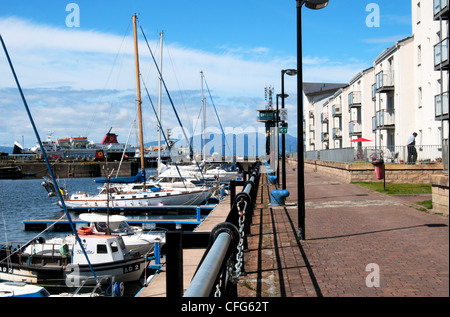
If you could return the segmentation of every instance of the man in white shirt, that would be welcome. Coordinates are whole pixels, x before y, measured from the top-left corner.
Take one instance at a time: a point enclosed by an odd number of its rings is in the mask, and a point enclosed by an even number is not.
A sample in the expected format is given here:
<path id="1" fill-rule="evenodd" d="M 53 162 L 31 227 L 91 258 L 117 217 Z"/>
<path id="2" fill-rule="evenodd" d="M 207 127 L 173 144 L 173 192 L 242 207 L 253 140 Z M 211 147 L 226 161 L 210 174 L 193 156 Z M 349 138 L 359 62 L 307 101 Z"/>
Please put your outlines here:
<path id="1" fill-rule="evenodd" d="M 415 146 L 415 138 L 417 135 L 416 131 L 412 134 L 413 135 L 409 137 L 407 145 L 408 155 L 408 163 L 411 164 L 415 164 L 415 163 L 417 159 L 417 152 Z"/>

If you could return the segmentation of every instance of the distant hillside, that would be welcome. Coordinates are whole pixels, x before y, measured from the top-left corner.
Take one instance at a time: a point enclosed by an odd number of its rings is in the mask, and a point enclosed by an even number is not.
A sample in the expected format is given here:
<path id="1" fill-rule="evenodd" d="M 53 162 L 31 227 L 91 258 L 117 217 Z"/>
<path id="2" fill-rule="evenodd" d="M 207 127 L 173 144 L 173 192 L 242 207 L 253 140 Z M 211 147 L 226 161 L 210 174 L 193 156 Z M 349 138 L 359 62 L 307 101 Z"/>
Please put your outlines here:
<path id="1" fill-rule="evenodd" d="M 264 154 L 265 148 L 265 136 L 260 133 L 253 132 L 251 133 L 244 133 L 235 135 L 227 133 L 225 147 L 226 155 L 230 155 L 230 152 L 234 152 L 239 156 L 247 156 L 260 155 Z M 222 154 L 222 134 L 207 134 L 206 137 L 207 150 L 208 154 L 217 153 Z M 286 153 L 295 152 L 297 151 L 297 138 L 287 134 L 285 139 L 286 149 Z M 193 148 L 195 152 L 199 152 L 201 148 L 201 142 L 202 138 L 200 134 L 193 137 Z M 180 146 L 187 147 L 187 142 L 184 140 L 176 140 L 175 148 L 179 148 Z M 147 146 L 151 145 L 153 146 L 157 145 L 157 141 L 153 141 L 145 144 Z M 280 154 L 281 152 L 281 135 L 280 137 Z"/>
<path id="2" fill-rule="evenodd" d="M 9 153 L 7 154 L 12 154 L 13 151 L 13 147 L 5 146 L 0 146 L 0 152 Z"/>

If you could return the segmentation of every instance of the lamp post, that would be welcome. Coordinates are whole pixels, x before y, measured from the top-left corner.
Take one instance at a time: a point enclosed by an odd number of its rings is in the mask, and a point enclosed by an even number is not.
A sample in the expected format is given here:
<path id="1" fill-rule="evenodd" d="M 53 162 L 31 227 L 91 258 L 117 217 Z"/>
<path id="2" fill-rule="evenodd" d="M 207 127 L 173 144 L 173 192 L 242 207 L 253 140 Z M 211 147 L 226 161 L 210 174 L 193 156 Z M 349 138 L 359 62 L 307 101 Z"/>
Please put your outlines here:
<path id="1" fill-rule="evenodd" d="M 303 88 L 302 81 L 303 83 L 302 68 L 302 39 L 301 16 L 301 9 L 304 3 L 307 8 L 315 10 L 325 8 L 328 4 L 329 0 L 296 0 L 297 8 L 297 76 L 297 118 L 298 166 L 297 170 L 298 188 L 298 234 L 299 240 L 305 240 L 305 199 L 304 176 L 304 157 L 303 120 Z"/>
<path id="2" fill-rule="evenodd" d="M 281 70 L 281 88 L 282 104 L 281 108 L 283 109 L 285 108 L 285 104 L 284 99 L 288 96 L 284 94 L 284 74 L 286 74 L 290 76 L 294 76 L 298 73 L 296 69 L 287 69 L 285 70 Z M 282 159 L 282 189 L 286 191 L 286 180 L 285 159 L 285 133 L 282 133 L 282 155 L 281 153 Z M 283 125 L 281 126 L 285 126 L 283 120 Z"/>
<path id="3" fill-rule="evenodd" d="M 278 99 L 279 97 L 283 98 L 283 99 L 288 97 L 290 95 L 284 94 L 277 94 L 276 97 L 277 97 L 276 104 L 276 120 L 277 138 L 277 145 L 279 142 L 279 106 Z M 279 151 L 279 145 L 276 146 L 278 146 L 277 153 L 277 185 L 279 185 L 279 157 L 278 153 Z"/>

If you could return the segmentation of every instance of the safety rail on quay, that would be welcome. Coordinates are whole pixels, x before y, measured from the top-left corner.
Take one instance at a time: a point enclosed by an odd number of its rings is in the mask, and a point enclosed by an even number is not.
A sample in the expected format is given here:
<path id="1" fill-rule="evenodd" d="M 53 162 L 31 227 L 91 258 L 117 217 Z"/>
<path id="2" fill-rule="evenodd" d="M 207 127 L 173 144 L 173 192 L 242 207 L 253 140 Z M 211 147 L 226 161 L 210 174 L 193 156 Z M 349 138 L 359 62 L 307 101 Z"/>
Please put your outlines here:
<path id="1" fill-rule="evenodd" d="M 170 231 L 166 233 L 166 297 L 207 297 L 236 296 L 239 277 L 244 271 L 243 256 L 244 251 L 247 247 L 247 238 L 253 214 L 260 174 L 260 162 L 256 162 L 251 169 L 244 177 L 249 176 L 248 180 L 230 182 L 230 211 L 225 221 L 216 225 L 211 232 L 186 232 Z M 185 293 L 183 295 L 183 249 L 202 246 L 206 246 L 206 250 Z M 236 186 L 244 186 L 240 193 L 236 194 Z"/>

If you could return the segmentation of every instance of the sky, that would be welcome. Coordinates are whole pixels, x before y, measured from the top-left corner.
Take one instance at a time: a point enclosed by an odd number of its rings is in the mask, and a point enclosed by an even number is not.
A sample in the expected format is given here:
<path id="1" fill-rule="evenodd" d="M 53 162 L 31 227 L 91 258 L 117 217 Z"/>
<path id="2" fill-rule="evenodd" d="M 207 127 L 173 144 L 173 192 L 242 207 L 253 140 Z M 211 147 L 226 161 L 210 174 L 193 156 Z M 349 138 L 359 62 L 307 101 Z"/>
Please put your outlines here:
<path id="1" fill-rule="evenodd" d="M 257 110 L 266 108 L 265 87 L 273 87 L 275 95 L 281 93 L 281 70 L 297 67 L 297 20 L 295 0 L 168 0 L 164 1 L 146 0 L 101 0 L 91 1 L 39 0 L 0 0 L 0 33 L 5 43 L 41 138 L 52 135 L 53 139 L 71 136 L 85 136 L 98 143 L 110 128 L 119 135 L 119 142 L 136 142 L 136 137 L 132 125 L 136 116 L 136 80 L 132 23 L 133 13 L 138 15 L 139 54 L 145 141 L 157 140 L 156 121 L 150 101 L 158 108 L 158 75 L 150 50 L 159 64 L 160 56 L 160 33 L 163 33 L 162 73 L 169 95 L 162 89 L 162 125 L 165 130 L 171 129 L 174 139 L 183 138 L 172 103 L 188 135 L 201 133 L 199 117 L 202 104 L 202 84 L 200 72 L 204 73 L 203 92 L 207 108 L 206 125 L 209 132 L 220 133 L 220 126 L 214 111 L 215 106 L 225 133 L 262 130 L 264 124 L 256 122 Z M 320 10 L 302 9 L 303 81 L 308 82 L 347 83 L 359 72 L 371 66 L 374 59 L 395 42 L 411 35 L 411 0 L 330 0 L 328 6 Z M 16 140 L 27 148 L 36 145 L 36 140 L 3 50 L 0 53 L 0 146 L 12 146 Z M 296 137 L 297 89 L 297 78 L 286 75 L 284 80 L 288 115 L 288 134 Z M 141 26 L 148 42 L 142 37 Z"/>

